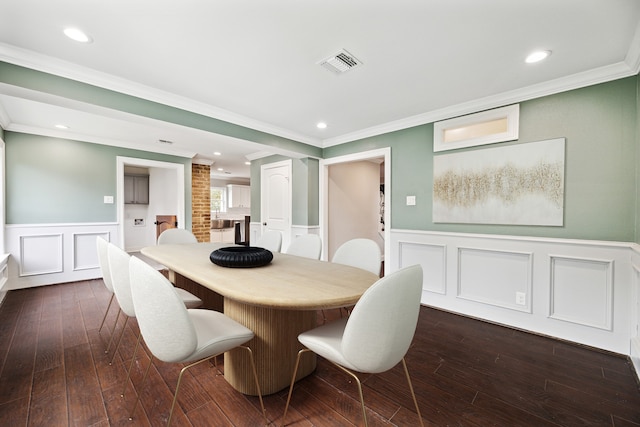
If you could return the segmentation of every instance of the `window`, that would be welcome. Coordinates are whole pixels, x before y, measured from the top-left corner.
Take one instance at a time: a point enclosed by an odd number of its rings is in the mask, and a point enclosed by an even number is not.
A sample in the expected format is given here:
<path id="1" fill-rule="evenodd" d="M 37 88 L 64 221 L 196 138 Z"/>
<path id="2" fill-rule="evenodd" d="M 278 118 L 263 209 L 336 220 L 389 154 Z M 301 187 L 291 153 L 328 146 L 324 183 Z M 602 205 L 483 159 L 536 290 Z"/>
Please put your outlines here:
<path id="1" fill-rule="evenodd" d="M 226 187 L 211 187 L 210 192 L 211 190 L 211 195 L 210 199 L 211 203 L 211 212 L 226 212 Z"/>
<path id="2" fill-rule="evenodd" d="M 519 104 L 495 109 L 446 120 L 434 123 L 434 152 L 514 140 L 518 140 L 519 128 Z"/>

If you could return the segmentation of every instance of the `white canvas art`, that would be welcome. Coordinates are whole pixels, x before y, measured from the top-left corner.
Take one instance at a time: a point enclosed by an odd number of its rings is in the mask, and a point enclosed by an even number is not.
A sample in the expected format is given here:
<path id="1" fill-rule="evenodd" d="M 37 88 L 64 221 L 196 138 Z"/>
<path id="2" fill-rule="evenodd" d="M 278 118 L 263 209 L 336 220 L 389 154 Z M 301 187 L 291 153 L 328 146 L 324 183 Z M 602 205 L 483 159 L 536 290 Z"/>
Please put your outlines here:
<path id="1" fill-rule="evenodd" d="M 564 166 L 565 138 L 558 139 L 435 156 L 434 160 L 433 221 L 440 223 L 462 223 L 563 226 L 564 187 Z"/>

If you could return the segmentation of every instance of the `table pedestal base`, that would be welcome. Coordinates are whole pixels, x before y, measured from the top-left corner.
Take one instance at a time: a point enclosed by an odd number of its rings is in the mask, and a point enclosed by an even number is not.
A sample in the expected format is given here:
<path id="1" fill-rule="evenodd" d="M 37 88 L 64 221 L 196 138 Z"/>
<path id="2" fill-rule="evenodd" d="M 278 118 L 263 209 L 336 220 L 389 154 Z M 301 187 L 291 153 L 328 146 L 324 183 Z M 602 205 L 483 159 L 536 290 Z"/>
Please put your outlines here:
<path id="1" fill-rule="evenodd" d="M 297 339 L 298 335 L 317 326 L 317 312 L 312 310 L 306 311 L 283 310 L 273 309 L 249 305 L 225 298 L 224 303 L 224 313 L 253 331 L 256 336 L 246 344 L 252 349 L 255 361 L 262 394 L 267 396 L 289 387 L 298 351 L 303 347 Z M 248 353 L 243 350 L 236 349 L 225 353 L 224 366 L 225 378 L 234 388 L 244 394 L 251 395 L 257 395 L 257 391 L 251 370 Z M 302 357 L 298 372 L 297 379 L 303 378 L 313 372 L 316 366 L 315 354 L 311 353 Z"/>

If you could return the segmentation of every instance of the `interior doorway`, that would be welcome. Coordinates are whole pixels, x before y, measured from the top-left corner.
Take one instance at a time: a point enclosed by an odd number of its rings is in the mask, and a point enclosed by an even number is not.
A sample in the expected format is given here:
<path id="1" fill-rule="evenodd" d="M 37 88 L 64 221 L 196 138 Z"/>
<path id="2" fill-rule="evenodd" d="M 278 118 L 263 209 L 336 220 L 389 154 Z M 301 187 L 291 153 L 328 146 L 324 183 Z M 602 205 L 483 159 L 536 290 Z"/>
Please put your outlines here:
<path id="1" fill-rule="evenodd" d="M 129 252 L 139 251 L 142 247 L 155 244 L 155 215 L 175 215 L 178 228 L 185 228 L 186 224 L 185 207 L 185 194 L 184 189 L 185 183 L 184 168 L 183 164 L 165 162 L 145 159 L 125 157 L 117 157 L 117 216 L 120 247 Z M 149 203 L 144 214 L 139 217 L 129 218 L 125 209 L 124 184 L 125 167 L 146 168 L 149 172 Z M 136 233 L 142 229 L 143 233 Z M 136 231 L 135 236 L 132 230 Z"/>
<path id="2" fill-rule="evenodd" d="M 358 237 L 370 238 L 380 244 L 383 257 L 390 252 L 390 233 L 389 228 L 391 216 L 389 206 L 391 183 L 390 164 L 391 166 L 390 147 L 370 151 L 320 160 L 320 231 L 323 241 L 323 250 L 322 259 L 330 260 L 335 250 L 342 240 Z M 366 194 L 359 194 L 364 191 L 358 181 L 363 174 L 367 176 Z M 366 221 L 366 230 L 361 229 L 362 221 Z M 351 211 L 346 207 L 340 205 L 349 205 L 354 207 Z M 366 212 L 361 211 L 364 204 L 366 204 Z M 336 185 L 336 180 L 343 183 Z M 335 172 L 332 177 L 332 168 Z M 380 188 L 386 189 L 383 193 Z"/>
<path id="3" fill-rule="evenodd" d="M 273 163 L 261 166 L 261 234 L 272 230 L 279 231 L 282 235 L 282 248 L 284 249 L 288 247 L 291 235 L 292 211 L 292 181 L 291 177 L 292 169 L 292 160 L 286 160 L 279 162 Z"/>

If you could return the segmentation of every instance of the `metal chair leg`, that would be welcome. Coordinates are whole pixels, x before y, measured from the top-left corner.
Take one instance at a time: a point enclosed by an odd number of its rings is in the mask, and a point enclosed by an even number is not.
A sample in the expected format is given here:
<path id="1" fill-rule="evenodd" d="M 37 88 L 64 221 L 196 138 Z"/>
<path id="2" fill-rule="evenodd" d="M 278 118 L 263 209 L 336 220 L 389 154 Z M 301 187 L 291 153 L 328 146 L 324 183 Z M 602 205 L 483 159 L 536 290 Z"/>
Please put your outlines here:
<path id="1" fill-rule="evenodd" d="M 125 316 L 125 322 L 121 331 L 119 338 L 115 347 L 114 348 L 113 354 L 110 363 L 109 361 L 109 365 L 112 365 L 113 361 L 114 361 L 116 354 L 121 342 L 129 319 L 128 315 L 126 318 Z"/>
<path id="2" fill-rule="evenodd" d="M 141 341 L 142 336 L 141 332 L 139 332 L 136 344 L 129 367 L 127 372 L 127 376 L 124 382 L 123 389 L 121 395 L 122 399 L 123 398 L 126 390 L 128 380 L 129 380 L 133 365 L 134 365 L 137 352 L 139 346 Z"/>
<path id="3" fill-rule="evenodd" d="M 249 353 L 252 369 L 260 403 L 263 416 L 265 420 L 265 425 L 268 425 L 269 423 L 264 405 L 261 391 L 258 377 L 254 359 L 253 352 L 250 347 L 246 346 L 240 346 L 237 348 L 242 348 L 248 351 Z"/>
<path id="4" fill-rule="evenodd" d="M 112 293 L 107 307 L 101 323 L 99 329 L 98 333 L 99 335 L 103 327 L 109 311 L 115 296 L 116 295 Z"/>
<path id="5" fill-rule="evenodd" d="M 134 414 L 141 396 L 148 374 L 153 363 L 153 356 L 150 356 L 150 361 L 146 369 L 140 386 L 140 390 L 137 394 L 136 400 L 132 409 L 130 413 L 129 420 L 133 420 L 133 414 Z"/>
<path id="6" fill-rule="evenodd" d="M 365 427 L 368 427 L 368 423 L 366 413 L 366 409 L 363 395 L 362 386 L 358 376 L 349 370 L 335 363 L 330 362 L 335 366 L 355 379 L 358 387 L 359 396 L 361 401 L 361 405 L 364 423 Z"/>
<path id="7" fill-rule="evenodd" d="M 105 350 L 105 354 L 107 354 L 113 341 L 113 338 L 114 334 L 120 315 L 122 312 L 122 311 L 119 307 L 116 317 L 116 319 L 113 326 L 112 326 L 109 343 L 108 344 L 106 349 Z"/>
<path id="8" fill-rule="evenodd" d="M 188 369 L 201 363 L 209 360 L 219 355 L 214 355 L 209 357 L 199 360 L 186 366 L 182 368 L 179 375 L 177 384 L 167 423 L 167 427 L 171 427 L 170 426 L 175 405 L 177 401 L 178 394 L 183 376 L 184 372 Z M 256 369 L 253 357 L 253 352 L 249 347 L 243 346 L 239 346 L 236 348 L 243 348 L 249 352 L 251 364 L 257 388 L 263 416 L 265 421 L 265 425 L 269 424 L 266 415 L 266 411 L 264 406 L 261 392 Z"/>
<path id="9" fill-rule="evenodd" d="M 311 350 L 304 348 L 299 351 L 297 356 L 293 374 L 286 403 L 281 423 L 281 426 L 286 426 L 285 421 L 292 394 L 293 389 L 295 382 L 295 380 L 299 366 L 300 359 L 302 354 L 306 352 L 310 352 Z"/>
<path id="10" fill-rule="evenodd" d="M 424 425 L 421 414 L 411 381 L 407 367 L 405 359 L 403 357 L 402 361 L 409 388 L 416 408 L 417 413 L 420 423 L 421 426 L 424 427 Z"/>

